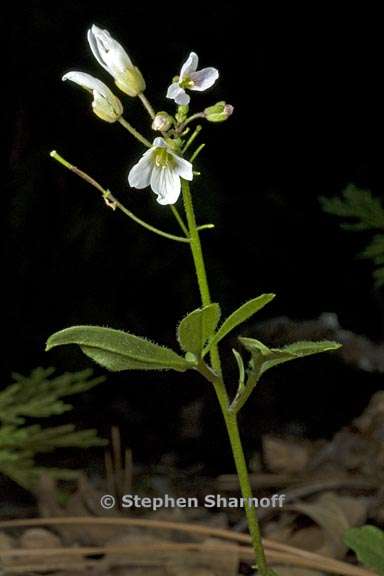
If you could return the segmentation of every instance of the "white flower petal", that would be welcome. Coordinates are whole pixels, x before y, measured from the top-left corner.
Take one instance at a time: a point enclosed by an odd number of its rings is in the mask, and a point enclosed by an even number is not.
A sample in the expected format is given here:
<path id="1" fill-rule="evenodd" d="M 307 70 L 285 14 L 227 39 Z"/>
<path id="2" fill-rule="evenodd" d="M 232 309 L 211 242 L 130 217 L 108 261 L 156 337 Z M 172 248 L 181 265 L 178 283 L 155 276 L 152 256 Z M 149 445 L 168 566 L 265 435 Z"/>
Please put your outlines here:
<path id="1" fill-rule="evenodd" d="M 219 76 L 219 73 L 217 69 L 212 67 L 208 67 L 203 69 L 196 72 L 191 73 L 190 77 L 194 84 L 190 89 L 197 91 L 203 91 L 211 87 L 215 83 Z"/>
<path id="2" fill-rule="evenodd" d="M 100 94 L 107 99 L 114 99 L 115 97 L 111 90 L 100 80 L 96 78 L 89 74 L 83 72 L 77 71 L 72 71 L 65 74 L 62 78 L 63 81 L 69 80 L 81 86 L 82 87 L 91 91 L 96 91 Z"/>
<path id="3" fill-rule="evenodd" d="M 193 169 L 192 164 L 188 161 L 173 153 L 171 153 L 176 163 L 174 170 L 175 170 L 178 175 L 186 180 L 192 181 L 193 177 Z"/>
<path id="4" fill-rule="evenodd" d="M 191 52 L 188 58 L 181 68 L 180 77 L 181 81 L 185 76 L 189 75 L 197 70 L 198 64 L 198 57 L 196 53 L 192 52 Z"/>
<path id="5" fill-rule="evenodd" d="M 160 167 L 155 166 L 151 175 L 151 187 L 154 193 L 158 196 L 157 201 L 163 205 L 174 204 L 177 200 L 180 194 L 181 188 L 181 184 L 179 176 L 175 172 L 175 171 L 166 166 Z"/>
<path id="6" fill-rule="evenodd" d="M 166 97 L 170 99 L 172 99 L 178 104 L 186 104 L 188 103 L 190 99 L 183 88 L 180 87 L 178 83 L 173 83 L 168 88 Z"/>
<path id="7" fill-rule="evenodd" d="M 179 86 L 178 82 L 174 82 L 168 87 L 166 97 L 172 99 L 173 99 L 176 97 L 180 90 L 182 90 Z"/>
<path id="8" fill-rule="evenodd" d="M 115 122 L 123 114 L 123 107 L 121 102 L 103 82 L 86 73 L 76 71 L 72 71 L 65 74 L 62 78 L 63 81 L 70 80 L 93 94 L 93 101 L 92 106 L 94 111 L 100 118 L 109 122 Z"/>
<path id="9" fill-rule="evenodd" d="M 146 151 L 142 157 L 137 164 L 133 166 L 129 173 L 128 177 L 128 181 L 130 186 L 136 188 L 141 189 L 145 188 L 149 186 L 151 181 L 151 175 L 154 168 L 153 157 L 153 149 L 149 149 L 151 150 Z"/>
<path id="10" fill-rule="evenodd" d="M 107 30 L 101 29 L 94 25 L 88 32 L 88 41 L 94 55 L 100 64 L 110 73 L 115 77 L 117 74 L 121 74 L 127 69 L 133 68 L 132 62 L 128 55 L 120 43 L 113 39 Z"/>
<path id="11" fill-rule="evenodd" d="M 190 96 L 182 89 L 181 88 L 179 93 L 174 100 L 179 105 L 185 105 L 189 104 L 190 100 Z"/>
<path id="12" fill-rule="evenodd" d="M 108 68 L 104 62 L 101 56 L 99 51 L 98 46 L 95 35 L 93 29 L 98 27 L 92 26 L 92 28 L 88 30 L 87 35 L 88 42 L 90 46 L 92 52 L 94 56 L 101 66 L 108 71 Z"/>
<path id="13" fill-rule="evenodd" d="M 81 86 L 82 87 L 91 91 L 96 90 L 100 92 L 102 91 L 104 86 L 107 88 L 101 81 L 86 73 L 78 71 L 72 71 L 63 75 L 62 80 L 64 81 L 69 80 Z"/>

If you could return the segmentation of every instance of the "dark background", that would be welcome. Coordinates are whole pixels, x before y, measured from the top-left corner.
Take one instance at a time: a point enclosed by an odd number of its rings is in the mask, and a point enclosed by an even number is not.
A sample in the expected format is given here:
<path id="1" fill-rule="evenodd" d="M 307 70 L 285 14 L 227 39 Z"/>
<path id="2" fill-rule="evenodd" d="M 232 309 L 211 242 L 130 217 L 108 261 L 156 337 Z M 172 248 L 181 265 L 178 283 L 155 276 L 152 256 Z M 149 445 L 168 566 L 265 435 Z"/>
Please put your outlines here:
<path id="1" fill-rule="evenodd" d="M 234 116 L 225 124 L 205 126 L 202 138 L 208 144 L 197 163 L 203 177 L 196 180 L 193 191 L 200 222 L 215 221 L 216 232 L 203 232 L 212 292 L 226 313 L 247 299 L 266 291 L 279 295 L 258 318 L 283 315 L 298 319 L 314 318 L 323 312 L 336 312 L 342 326 L 380 342 L 383 336 L 383 293 L 373 288 L 370 263 L 356 259 L 366 237 L 341 231 L 336 220 L 321 211 L 317 197 L 337 195 L 350 181 L 381 196 L 384 188 L 382 164 L 383 103 L 383 38 L 381 18 L 363 2 L 343 13 L 324 9 L 259 4 L 252 10 L 238 2 L 150 3 L 125 1 L 81 3 L 71 0 L 61 3 L 35 1 L 11 4 L 4 26 L 5 54 L 3 65 L 3 123 L 7 168 L 2 195 L 3 240 L 2 321 L 3 341 L 1 373 L 4 386 L 12 371 L 27 372 L 36 365 L 55 365 L 59 370 L 80 369 L 89 363 L 76 349 L 58 349 L 46 355 L 43 343 L 52 332 L 73 324 L 100 324 L 124 329 L 173 346 L 175 322 L 200 303 L 187 248 L 151 235 L 120 214 L 107 209 L 96 192 L 49 158 L 52 148 L 110 188 L 132 211 L 162 228 L 177 230 L 167 207 L 158 206 L 151 191 L 129 190 L 127 172 L 144 150 L 120 126 L 103 123 L 92 114 L 88 95 L 59 79 L 66 72 L 75 68 L 99 76 L 113 88 L 113 81 L 96 63 L 86 41 L 86 29 L 94 23 L 109 30 L 125 47 L 147 80 L 147 95 L 156 108 L 172 110 L 172 103 L 162 96 L 191 49 L 199 54 L 202 66 L 218 66 L 222 77 L 212 90 L 192 98 L 196 111 L 223 98 L 235 106 Z M 79 424 L 97 426 L 105 434 L 112 423 L 122 427 L 139 460 L 155 461 L 176 447 L 187 462 L 215 446 L 216 461 L 225 463 L 221 423 L 211 393 L 197 376 L 132 373 L 110 376 L 107 383 L 77 401 Z M 316 436 L 329 435 L 363 408 L 373 390 L 382 385 L 380 379 L 341 368 L 335 360 L 304 360 L 301 368 L 278 371 L 271 389 L 264 385 L 246 414 L 247 431 L 256 446 L 260 432 L 299 429 Z M 183 442 L 181 408 L 199 398 L 204 398 L 204 443 Z M 121 94 L 126 118 L 151 138 L 151 132 L 140 103 Z"/>

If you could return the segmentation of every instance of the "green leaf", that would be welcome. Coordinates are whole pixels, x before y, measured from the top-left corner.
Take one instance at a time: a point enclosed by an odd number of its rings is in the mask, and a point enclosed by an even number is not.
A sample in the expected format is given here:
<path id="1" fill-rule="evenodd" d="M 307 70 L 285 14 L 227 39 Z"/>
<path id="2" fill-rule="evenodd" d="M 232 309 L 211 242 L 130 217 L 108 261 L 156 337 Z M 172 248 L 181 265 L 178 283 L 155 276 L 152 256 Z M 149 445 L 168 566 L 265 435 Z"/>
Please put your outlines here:
<path id="1" fill-rule="evenodd" d="M 253 363 L 252 372 L 257 374 L 257 379 L 267 370 L 279 364 L 296 359 L 315 354 L 338 349 L 342 345 L 332 341 L 322 341 L 318 342 L 306 341 L 298 342 L 286 346 L 282 348 L 269 348 L 259 341 L 255 339 L 240 337 L 239 340 L 247 350 L 251 353 Z"/>
<path id="2" fill-rule="evenodd" d="M 264 294 L 247 302 L 246 302 L 235 311 L 226 319 L 212 339 L 207 347 L 204 351 L 204 354 L 208 352 L 211 347 L 219 342 L 230 332 L 239 325 L 244 322 L 270 302 L 275 296 L 275 294 Z"/>
<path id="3" fill-rule="evenodd" d="M 178 371 L 185 371 L 192 367 L 187 361 L 168 348 L 163 347 L 144 338 L 135 336 L 125 332 L 118 330 L 94 326 L 74 326 L 55 333 L 47 340 L 46 351 L 60 345 L 78 344 L 83 352 L 97 363 L 111 371 L 119 371 L 135 369 L 145 370 L 154 369 L 152 370 L 172 369 Z"/>
<path id="4" fill-rule="evenodd" d="M 218 304 L 212 304 L 195 310 L 186 316 L 180 323 L 177 330 L 177 337 L 181 347 L 186 352 L 190 352 L 200 357 L 203 349 L 209 337 L 213 335 L 220 318 L 220 308 Z"/>
<path id="5" fill-rule="evenodd" d="M 232 349 L 232 351 L 235 357 L 236 362 L 238 366 L 239 373 L 239 377 L 238 390 L 240 391 L 244 388 L 245 382 L 245 368 L 244 363 L 242 357 L 238 351 L 234 349 Z"/>
<path id="6" fill-rule="evenodd" d="M 344 535 L 344 543 L 355 552 L 360 562 L 366 566 L 375 570 L 380 576 L 384 576 L 384 532 L 373 526 L 368 525 L 358 528 L 351 528 L 346 531 Z"/>

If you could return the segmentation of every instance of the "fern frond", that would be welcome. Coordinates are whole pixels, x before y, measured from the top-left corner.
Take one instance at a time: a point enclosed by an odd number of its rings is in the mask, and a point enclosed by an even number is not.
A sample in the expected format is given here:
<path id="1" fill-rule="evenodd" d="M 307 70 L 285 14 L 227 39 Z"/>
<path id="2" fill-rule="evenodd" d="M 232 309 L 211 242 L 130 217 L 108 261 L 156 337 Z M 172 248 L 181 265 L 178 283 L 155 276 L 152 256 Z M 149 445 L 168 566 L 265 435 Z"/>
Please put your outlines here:
<path id="1" fill-rule="evenodd" d="M 71 405 L 63 402 L 62 398 L 83 392 L 104 381 L 105 377 L 93 377 L 93 370 L 86 370 L 54 376 L 54 368 L 35 368 L 28 377 L 15 373 L 13 383 L 0 392 L 0 472 L 27 489 L 31 489 L 42 473 L 47 473 L 58 479 L 72 479 L 78 477 L 78 472 L 73 470 L 43 467 L 37 465 L 35 459 L 38 454 L 47 453 L 59 448 L 86 448 L 105 445 L 105 441 L 97 436 L 97 432 L 91 429 L 77 430 L 73 424 L 68 424 L 45 428 L 36 423 L 26 424 L 27 419 L 43 418 L 58 415 L 72 409 Z"/>
<path id="2" fill-rule="evenodd" d="M 380 199 L 373 196 L 369 190 L 361 189 L 351 183 L 342 193 L 341 197 L 328 198 L 322 197 L 319 199 L 323 210 L 329 213 L 351 221 L 341 223 L 341 227 L 345 229 L 362 231 L 371 230 L 382 231 L 382 233 L 375 235 L 373 239 L 361 253 L 360 257 L 371 259 L 376 267 L 373 274 L 376 286 L 380 286 L 384 285 L 384 207 Z"/>
<path id="3" fill-rule="evenodd" d="M 42 418 L 61 414 L 71 409 L 71 405 L 63 402 L 62 398 L 86 391 L 104 381 L 105 377 L 91 377 L 93 373 L 91 369 L 70 373 L 66 373 L 53 377 L 54 368 L 38 368 L 33 370 L 29 376 L 24 376 L 17 373 L 12 374 L 15 382 L 0 392 L 0 421 L 8 423 L 19 424 L 24 423 L 26 417 Z"/>

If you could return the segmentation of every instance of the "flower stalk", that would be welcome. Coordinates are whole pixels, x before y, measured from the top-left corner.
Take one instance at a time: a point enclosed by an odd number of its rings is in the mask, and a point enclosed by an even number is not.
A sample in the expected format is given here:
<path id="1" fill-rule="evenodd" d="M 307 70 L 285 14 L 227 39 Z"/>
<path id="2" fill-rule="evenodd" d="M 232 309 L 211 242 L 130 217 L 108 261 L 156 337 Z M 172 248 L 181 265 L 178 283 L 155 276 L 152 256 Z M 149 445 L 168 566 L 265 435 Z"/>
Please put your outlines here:
<path id="1" fill-rule="evenodd" d="M 144 107 L 147 111 L 152 120 L 155 118 L 155 112 L 152 106 L 147 98 L 144 94 L 145 93 L 139 93 L 138 96 L 142 103 Z"/>
<path id="2" fill-rule="evenodd" d="M 127 208 L 108 190 L 104 188 L 94 179 L 86 173 L 70 163 L 55 151 L 51 151 L 50 156 L 66 168 L 74 173 L 102 193 L 104 200 L 108 206 L 114 210 L 117 208 L 132 220 L 149 231 L 165 238 L 179 242 L 189 243 L 190 239 L 187 237 L 181 237 L 164 231 L 155 227 L 138 217 Z"/>
<path id="3" fill-rule="evenodd" d="M 127 121 L 122 117 L 120 117 L 119 122 L 127 131 L 148 148 L 151 148 L 152 145 L 150 141 L 148 140 L 143 136 Z"/>

